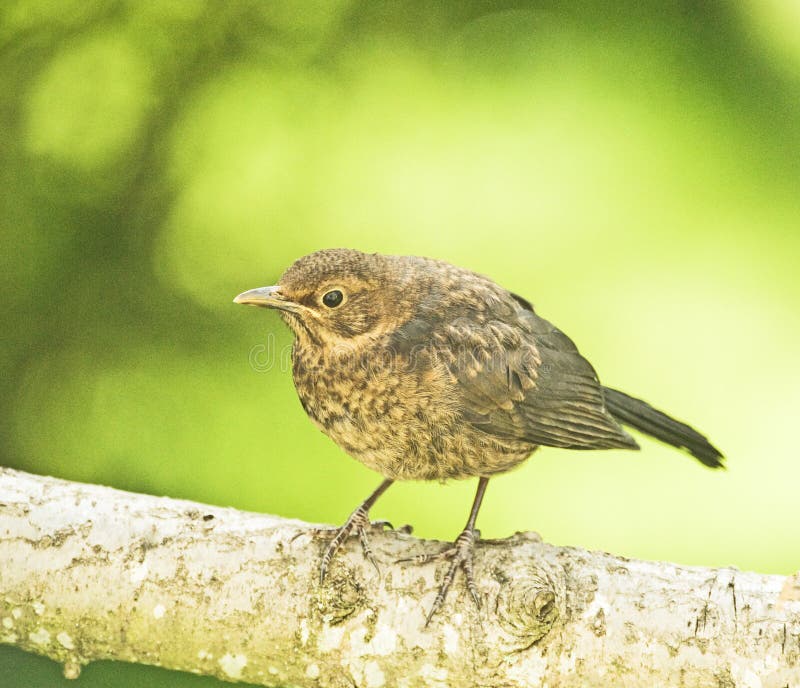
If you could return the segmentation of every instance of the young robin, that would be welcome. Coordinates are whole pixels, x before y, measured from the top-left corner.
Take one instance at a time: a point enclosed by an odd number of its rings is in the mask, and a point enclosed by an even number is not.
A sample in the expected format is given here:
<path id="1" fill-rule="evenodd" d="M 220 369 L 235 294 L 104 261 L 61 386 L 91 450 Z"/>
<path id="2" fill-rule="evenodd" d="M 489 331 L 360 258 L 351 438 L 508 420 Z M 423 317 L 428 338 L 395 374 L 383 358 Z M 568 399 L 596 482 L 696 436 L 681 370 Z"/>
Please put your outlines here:
<path id="1" fill-rule="evenodd" d="M 464 571 L 468 590 L 479 605 L 472 569 L 476 518 L 490 477 L 516 467 L 540 445 L 573 449 L 640 449 L 620 425 L 626 425 L 685 451 L 713 469 L 722 466 L 722 454 L 700 433 L 636 398 L 602 385 L 592 366 L 563 332 L 536 314 L 530 303 L 485 277 L 442 261 L 418 257 L 368 254 L 346 249 L 329 249 L 303 256 L 287 269 L 276 285 L 238 294 L 234 302 L 276 309 L 295 335 L 292 358 L 294 383 L 303 407 L 318 427 L 353 457 L 385 477 L 383 481 L 338 530 L 321 560 L 320 581 L 345 538 L 358 534 L 366 556 L 374 563 L 368 544 L 369 509 L 395 480 L 438 480 L 478 477 L 478 488 L 466 526 L 450 548 L 435 557 L 451 560 L 427 619 L 426 625 L 442 604 L 459 568 Z"/>

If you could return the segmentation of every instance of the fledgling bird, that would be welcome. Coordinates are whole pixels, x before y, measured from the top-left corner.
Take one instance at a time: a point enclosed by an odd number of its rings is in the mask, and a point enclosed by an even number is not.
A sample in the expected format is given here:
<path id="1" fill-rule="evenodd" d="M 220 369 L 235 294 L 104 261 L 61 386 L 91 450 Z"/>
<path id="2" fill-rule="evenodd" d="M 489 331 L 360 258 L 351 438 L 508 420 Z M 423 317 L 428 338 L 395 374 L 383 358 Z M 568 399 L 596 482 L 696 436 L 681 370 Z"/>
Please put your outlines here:
<path id="1" fill-rule="evenodd" d="M 367 537 L 370 508 L 394 481 L 478 478 L 478 488 L 465 528 L 450 548 L 435 557 L 451 560 L 428 616 L 426 626 L 442 604 L 459 568 L 464 571 L 468 590 L 480 607 L 472 571 L 476 518 L 490 477 L 518 466 L 539 446 L 579 449 L 640 449 L 635 440 L 621 428 L 621 423 L 688 452 L 711 469 L 722 466 L 722 454 L 700 433 L 634 397 L 601 385 L 594 369 L 565 334 L 535 313 L 530 303 L 485 277 L 442 261 L 419 257 L 366 254 L 350 249 L 327 249 L 300 258 L 285 271 L 277 285 L 250 290 L 235 297 L 234 302 L 276 309 L 295 335 L 292 357 L 294 383 L 303 407 L 312 420 L 346 452 L 385 477 L 382 483 L 350 516 L 327 548 L 320 565 L 321 582 L 334 555 L 349 536 L 359 535 L 366 556 L 374 564 Z"/>

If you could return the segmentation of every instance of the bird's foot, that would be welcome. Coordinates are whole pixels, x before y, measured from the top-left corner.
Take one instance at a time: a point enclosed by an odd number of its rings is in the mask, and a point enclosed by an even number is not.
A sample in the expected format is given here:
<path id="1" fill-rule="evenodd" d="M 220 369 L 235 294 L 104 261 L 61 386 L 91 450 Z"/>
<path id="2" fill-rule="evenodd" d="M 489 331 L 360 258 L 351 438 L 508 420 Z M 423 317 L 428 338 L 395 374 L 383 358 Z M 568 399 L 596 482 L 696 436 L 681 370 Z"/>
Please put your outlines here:
<path id="1" fill-rule="evenodd" d="M 386 528 L 393 529 L 392 524 L 386 520 L 371 522 L 369 519 L 368 510 L 363 503 L 351 514 L 343 526 L 335 530 L 335 535 L 325 551 L 320 564 L 320 585 L 322 585 L 333 558 L 349 537 L 357 534 L 360 540 L 364 557 L 372 564 L 379 576 L 380 570 L 370 547 L 367 531 L 377 529 L 381 532 Z M 410 532 L 410 526 L 404 526 L 400 531 Z"/>
<path id="2" fill-rule="evenodd" d="M 427 627 L 434 615 L 442 605 L 459 569 L 464 571 L 467 588 L 477 608 L 482 608 L 477 587 L 474 582 L 473 569 L 474 544 L 480 536 L 480 530 L 467 529 L 462 532 L 451 546 L 445 550 L 436 554 L 423 554 L 404 559 L 400 559 L 399 562 L 409 562 L 417 564 L 422 564 L 443 559 L 449 559 L 450 563 L 432 606 L 426 618 L 425 626 Z"/>

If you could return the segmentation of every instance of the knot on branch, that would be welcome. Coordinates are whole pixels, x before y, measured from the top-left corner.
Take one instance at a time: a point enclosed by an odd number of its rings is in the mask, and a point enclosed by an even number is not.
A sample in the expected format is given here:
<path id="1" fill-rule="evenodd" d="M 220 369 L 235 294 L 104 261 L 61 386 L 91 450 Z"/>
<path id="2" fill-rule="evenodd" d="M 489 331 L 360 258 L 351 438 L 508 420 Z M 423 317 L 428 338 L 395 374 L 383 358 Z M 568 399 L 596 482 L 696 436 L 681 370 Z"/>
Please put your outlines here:
<path id="1" fill-rule="evenodd" d="M 526 564 L 495 570 L 495 577 L 501 585 L 496 600 L 495 612 L 497 621 L 503 632 L 505 648 L 510 651 L 525 649 L 537 643 L 548 634 L 559 617 L 558 595 L 553 576 L 545 569 Z"/>

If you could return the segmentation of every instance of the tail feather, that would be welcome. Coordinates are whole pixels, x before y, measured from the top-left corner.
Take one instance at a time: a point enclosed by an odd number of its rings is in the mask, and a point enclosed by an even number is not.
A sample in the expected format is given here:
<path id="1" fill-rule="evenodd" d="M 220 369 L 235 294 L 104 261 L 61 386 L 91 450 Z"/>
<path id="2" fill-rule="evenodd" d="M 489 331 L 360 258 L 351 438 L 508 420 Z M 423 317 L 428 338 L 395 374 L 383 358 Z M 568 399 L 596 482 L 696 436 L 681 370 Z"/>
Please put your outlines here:
<path id="1" fill-rule="evenodd" d="M 721 452 L 710 443 L 707 438 L 685 423 L 676 420 L 649 405 L 645 402 L 613 389 L 604 386 L 603 390 L 607 409 L 616 420 L 677 448 L 686 450 L 704 464 L 713 468 L 723 467 L 723 457 Z"/>

